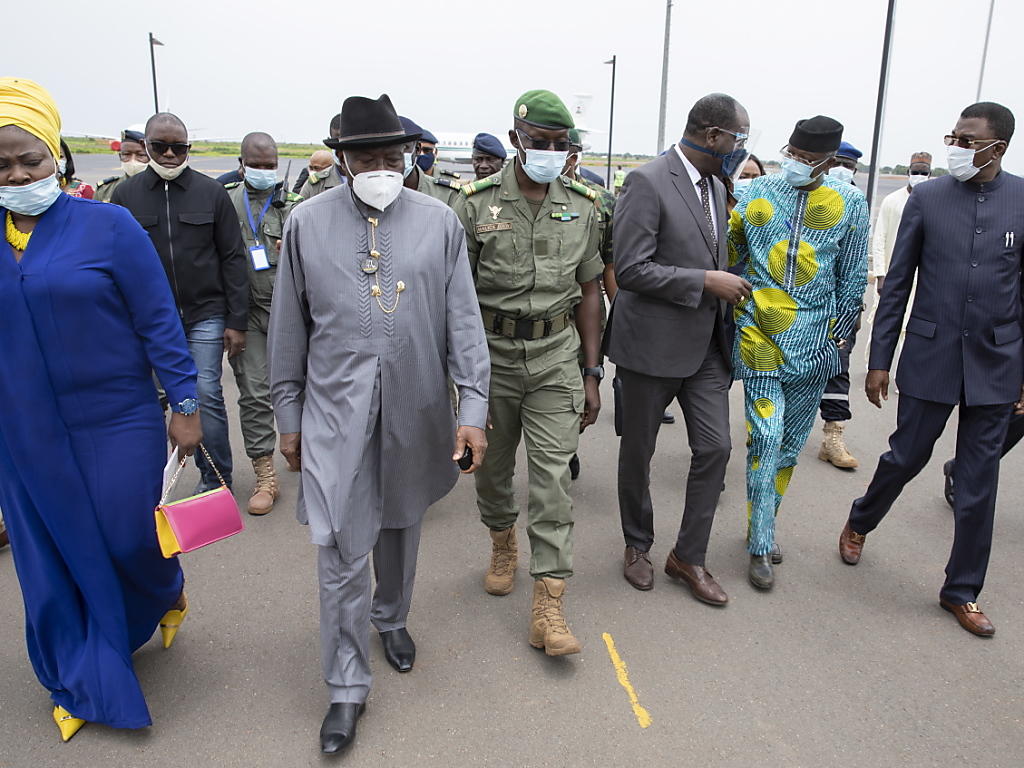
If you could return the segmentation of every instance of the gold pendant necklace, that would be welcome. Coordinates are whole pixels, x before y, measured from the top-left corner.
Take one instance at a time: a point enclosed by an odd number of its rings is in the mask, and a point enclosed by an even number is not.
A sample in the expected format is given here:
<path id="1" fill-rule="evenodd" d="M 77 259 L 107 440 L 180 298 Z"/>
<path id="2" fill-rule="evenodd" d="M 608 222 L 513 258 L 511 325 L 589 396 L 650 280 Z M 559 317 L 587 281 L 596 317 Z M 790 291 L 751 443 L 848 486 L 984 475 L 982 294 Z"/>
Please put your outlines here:
<path id="1" fill-rule="evenodd" d="M 396 284 L 394 305 L 389 309 L 385 307 L 381 300 L 382 290 L 379 284 L 379 271 L 374 267 L 373 272 L 375 279 L 375 283 L 371 288 L 370 293 L 375 299 L 378 305 L 383 312 L 390 315 L 396 311 L 400 300 L 400 295 L 405 289 L 405 285 L 403 281 L 399 280 Z M 371 236 L 372 242 L 371 246 L 370 257 L 375 260 L 380 259 L 380 254 L 376 249 L 376 245 L 375 232 L 378 225 L 378 219 L 368 216 L 368 220 L 371 225 Z M 364 271 L 369 271 L 365 266 Z"/>
<path id="2" fill-rule="evenodd" d="M 5 232 L 7 242 L 18 251 L 24 252 L 29 242 L 32 233 L 24 233 L 17 229 L 14 223 L 10 210 L 6 215 L 6 225 Z"/>

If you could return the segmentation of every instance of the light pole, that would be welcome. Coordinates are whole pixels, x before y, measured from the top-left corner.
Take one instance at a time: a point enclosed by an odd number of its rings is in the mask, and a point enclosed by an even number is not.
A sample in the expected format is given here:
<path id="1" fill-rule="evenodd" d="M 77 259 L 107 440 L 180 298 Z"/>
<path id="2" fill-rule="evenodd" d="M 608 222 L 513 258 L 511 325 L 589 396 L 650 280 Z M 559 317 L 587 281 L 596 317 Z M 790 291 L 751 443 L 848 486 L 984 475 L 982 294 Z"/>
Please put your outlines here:
<path id="1" fill-rule="evenodd" d="M 893 31 L 895 4 L 896 0 L 889 0 L 887 14 L 881 65 L 872 143 L 871 163 L 870 167 L 867 191 L 867 203 L 870 217 L 872 202 L 879 163 L 880 138 L 884 112 L 888 70 L 892 35 Z"/>
<path id="2" fill-rule="evenodd" d="M 669 57 L 672 0 L 667 0 L 666 5 L 665 37 L 664 42 L 663 64 L 660 107 L 656 153 L 660 153 L 664 147 L 667 105 L 667 92 Z"/>
<path id="3" fill-rule="evenodd" d="M 990 9 L 982 58 L 977 91 L 976 102 L 980 102 L 981 98 L 982 84 L 984 76 L 993 18 L 995 0 L 991 0 Z"/>
<path id="4" fill-rule="evenodd" d="M 612 65 L 611 90 L 609 124 L 609 137 L 606 181 L 609 189 L 612 189 L 612 140 L 614 116 L 615 81 L 617 56 L 613 55 L 612 59 L 603 63 Z"/>
<path id="5" fill-rule="evenodd" d="M 154 113 L 159 113 L 159 108 L 155 62 L 155 46 L 163 46 L 164 44 L 154 37 L 152 33 L 149 33 L 149 41 L 151 65 L 154 105 Z"/>

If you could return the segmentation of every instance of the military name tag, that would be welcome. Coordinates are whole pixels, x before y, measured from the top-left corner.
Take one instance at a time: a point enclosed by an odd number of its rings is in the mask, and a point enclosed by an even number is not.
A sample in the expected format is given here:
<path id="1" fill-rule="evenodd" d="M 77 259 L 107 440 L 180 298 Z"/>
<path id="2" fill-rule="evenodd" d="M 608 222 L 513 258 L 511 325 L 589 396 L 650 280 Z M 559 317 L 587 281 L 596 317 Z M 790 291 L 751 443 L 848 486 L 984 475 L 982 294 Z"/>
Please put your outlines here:
<path id="1" fill-rule="evenodd" d="M 362 261 L 361 268 L 365 273 L 370 274 L 376 273 L 378 269 L 377 261 L 373 256 L 368 256 Z"/>
<path id="2" fill-rule="evenodd" d="M 477 234 L 489 232 L 511 230 L 512 228 L 512 222 L 499 222 L 497 223 L 477 224 L 475 230 Z"/>

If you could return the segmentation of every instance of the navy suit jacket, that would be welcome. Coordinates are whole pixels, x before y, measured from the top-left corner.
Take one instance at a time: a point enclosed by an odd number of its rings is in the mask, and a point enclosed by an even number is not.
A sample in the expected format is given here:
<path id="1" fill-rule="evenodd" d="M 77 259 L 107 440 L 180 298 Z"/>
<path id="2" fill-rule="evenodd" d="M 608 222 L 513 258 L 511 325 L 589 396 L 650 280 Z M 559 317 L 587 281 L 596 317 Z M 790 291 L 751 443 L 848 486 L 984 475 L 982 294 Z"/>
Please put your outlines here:
<path id="1" fill-rule="evenodd" d="M 1020 399 L 1024 373 L 1024 343 L 1022 339 L 1022 248 L 1024 244 L 1024 180 L 1005 171 L 985 185 L 958 181 L 947 175 L 916 186 L 906 205 L 873 326 L 869 368 L 890 370 L 916 273 L 917 287 L 896 379 L 900 392 L 915 398 L 946 404 L 958 404 L 962 395 L 967 406 L 1006 404 Z"/>

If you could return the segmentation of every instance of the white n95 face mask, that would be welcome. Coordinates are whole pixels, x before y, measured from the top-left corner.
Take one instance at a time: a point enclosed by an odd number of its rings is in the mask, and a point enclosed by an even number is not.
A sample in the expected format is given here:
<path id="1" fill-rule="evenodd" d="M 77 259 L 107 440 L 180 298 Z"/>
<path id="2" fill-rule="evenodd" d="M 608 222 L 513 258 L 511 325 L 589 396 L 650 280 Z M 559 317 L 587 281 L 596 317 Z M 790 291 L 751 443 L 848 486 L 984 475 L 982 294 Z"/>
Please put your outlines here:
<path id="1" fill-rule="evenodd" d="M 401 173 L 380 170 L 361 173 L 355 175 L 352 184 L 353 193 L 363 202 L 370 207 L 382 211 L 395 201 L 400 194 L 403 187 L 404 178 Z"/>

